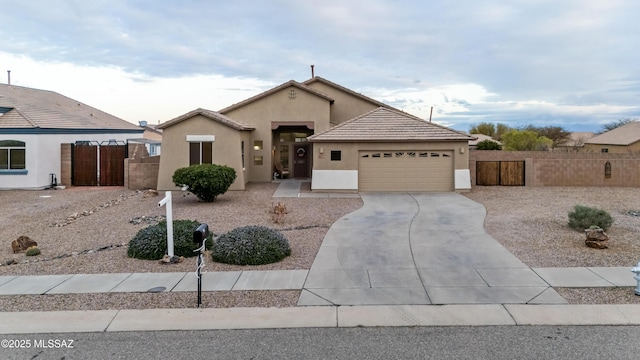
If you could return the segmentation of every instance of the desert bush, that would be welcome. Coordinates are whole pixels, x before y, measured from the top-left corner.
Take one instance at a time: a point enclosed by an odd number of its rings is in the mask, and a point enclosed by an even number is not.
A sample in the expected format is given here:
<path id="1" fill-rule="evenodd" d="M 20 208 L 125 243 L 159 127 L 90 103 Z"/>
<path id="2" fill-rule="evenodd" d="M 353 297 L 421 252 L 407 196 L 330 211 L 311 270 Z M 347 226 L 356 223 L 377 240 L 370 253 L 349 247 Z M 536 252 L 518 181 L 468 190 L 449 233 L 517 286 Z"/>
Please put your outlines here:
<path id="1" fill-rule="evenodd" d="M 36 256 L 41 254 L 41 252 L 39 248 L 34 246 L 33 247 L 29 247 L 26 251 L 26 256 Z"/>
<path id="2" fill-rule="evenodd" d="M 212 259 L 217 262 L 239 265 L 262 265 L 277 262 L 290 255 L 291 251 L 288 241 L 279 231 L 262 226 L 243 226 L 230 231 L 220 236 L 215 242 L 212 248 Z"/>
<path id="3" fill-rule="evenodd" d="M 148 260 L 157 260 L 162 258 L 167 252 L 167 222 L 164 220 L 156 224 L 152 225 L 142 229 L 130 240 L 127 255 L 133 258 Z M 186 220 L 173 220 L 174 256 L 192 257 L 199 254 L 195 251 L 199 245 L 193 242 L 193 232 L 200 223 L 196 221 Z M 209 246 L 211 243 L 211 234 L 207 241 Z"/>
<path id="4" fill-rule="evenodd" d="M 579 231 L 583 231 L 593 226 L 599 227 L 606 231 L 613 223 L 613 219 L 609 213 L 604 210 L 596 208 L 579 205 L 575 205 L 574 210 L 568 214 L 569 221 L 568 223 L 571 228 Z"/>
<path id="5" fill-rule="evenodd" d="M 176 186 L 188 185 L 188 190 L 195 195 L 201 200 L 207 202 L 213 202 L 217 196 L 226 192 L 234 181 L 236 177 L 236 173 L 234 169 L 228 166 L 213 164 L 201 164 L 177 169 L 174 173 L 172 179 Z"/>
<path id="6" fill-rule="evenodd" d="M 500 150 L 502 149 L 502 145 L 494 141 L 487 139 L 477 143 L 477 149 L 480 150 Z"/>

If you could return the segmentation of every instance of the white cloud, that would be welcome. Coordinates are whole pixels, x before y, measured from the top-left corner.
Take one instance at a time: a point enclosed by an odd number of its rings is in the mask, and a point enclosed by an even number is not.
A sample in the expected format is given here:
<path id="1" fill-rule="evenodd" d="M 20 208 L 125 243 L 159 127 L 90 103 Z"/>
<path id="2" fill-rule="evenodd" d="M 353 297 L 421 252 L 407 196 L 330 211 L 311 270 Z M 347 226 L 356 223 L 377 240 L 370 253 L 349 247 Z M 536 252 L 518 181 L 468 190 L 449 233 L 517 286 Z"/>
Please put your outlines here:
<path id="1" fill-rule="evenodd" d="M 221 75 L 196 75 L 180 78 L 160 78 L 138 73 L 128 73 L 118 67 L 103 67 L 79 66 L 68 63 L 53 63 L 39 62 L 26 58 L 0 53 L 0 63 L 8 66 L 11 71 L 11 84 L 54 91 L 92 106 L 134 123 L 145 120 L 152 124 L 168 120 L 199 107 L 218 110 L 245 99 L 275 85 L 258 79 L 225 77 Z"/>

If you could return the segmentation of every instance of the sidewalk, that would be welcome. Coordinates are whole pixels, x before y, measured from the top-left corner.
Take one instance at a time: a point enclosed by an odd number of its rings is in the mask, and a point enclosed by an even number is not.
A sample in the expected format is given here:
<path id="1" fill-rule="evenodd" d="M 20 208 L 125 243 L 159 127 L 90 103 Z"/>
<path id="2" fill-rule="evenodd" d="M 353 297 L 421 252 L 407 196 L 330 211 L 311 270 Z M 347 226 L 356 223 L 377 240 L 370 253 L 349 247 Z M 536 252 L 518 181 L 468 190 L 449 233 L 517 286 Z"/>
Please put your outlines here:
<path id="1" fill-rule="evenodd" d="M 13 295 L 31 295 L 130 292 L 180 292 L 197 290 L 197 279 L 195 273 L 189 272 L 167 273 L 133 273 L 15 276 L 0 276 L 0 296 Z M 202 273 L 202 291 L 280 290 L 303 290 L 309 270 L 271 270 L 269 271 L 250 271 L 206 272 Z M 531 268 L 535 273 L 539 275 L 547 287 L 630 287 L 630 292 L 637 284 L 630 269 L 625 267 L 597 268 L 577 267 L 579 268 Z M 464 299 L 457 300 L 453 299 L 447 304 L 469 303 Z M 364 302 L 351 305 L 368 305 Z M 475 302 L 482 305 L 488 302 Z M 331 306 L 330 302 L 322 305 Z"/>

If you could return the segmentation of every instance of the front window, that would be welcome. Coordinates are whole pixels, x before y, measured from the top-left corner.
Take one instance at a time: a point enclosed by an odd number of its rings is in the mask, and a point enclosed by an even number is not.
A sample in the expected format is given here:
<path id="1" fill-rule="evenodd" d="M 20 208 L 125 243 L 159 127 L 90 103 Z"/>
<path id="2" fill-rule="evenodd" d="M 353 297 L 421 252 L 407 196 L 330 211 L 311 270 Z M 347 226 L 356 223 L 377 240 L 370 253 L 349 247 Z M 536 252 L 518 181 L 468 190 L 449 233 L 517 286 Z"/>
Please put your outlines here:
<path id="1" fill-rule="evenodd" d="M 26 155 L 25 142 L 14 140 L 2 140 L 0 143 L 0 170 L 22 170 L 26 169 Z"/>
<path id="2" fill-rule="evenodd" d="M 212 160 L 213 142 L 189 142 L 190 152 L 190 157 L 189 164 L 192 165 L 208 164 L 212 164 Z"/>

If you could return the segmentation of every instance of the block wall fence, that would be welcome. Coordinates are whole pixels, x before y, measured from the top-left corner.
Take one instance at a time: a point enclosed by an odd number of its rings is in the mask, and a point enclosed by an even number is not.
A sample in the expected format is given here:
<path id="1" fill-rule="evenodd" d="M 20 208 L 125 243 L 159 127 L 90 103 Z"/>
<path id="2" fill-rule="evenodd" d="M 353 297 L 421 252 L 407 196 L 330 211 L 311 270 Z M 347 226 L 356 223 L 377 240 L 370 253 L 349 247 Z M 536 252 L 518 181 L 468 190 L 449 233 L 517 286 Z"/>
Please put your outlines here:
<path id="1" fill-rule="evenodd" d="M 599 153 L 526 151 L 508 151 L 470 150 L 469 156 L 472 187 L 476 185 L 476 163 L 480 161 L 525 161 L 525 186 L 600 186 L 623 187 L 640 187 L 640 154 L 621 154 Z"/>

